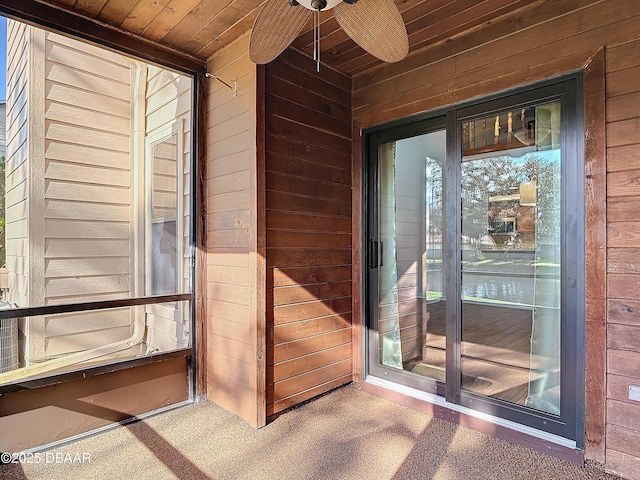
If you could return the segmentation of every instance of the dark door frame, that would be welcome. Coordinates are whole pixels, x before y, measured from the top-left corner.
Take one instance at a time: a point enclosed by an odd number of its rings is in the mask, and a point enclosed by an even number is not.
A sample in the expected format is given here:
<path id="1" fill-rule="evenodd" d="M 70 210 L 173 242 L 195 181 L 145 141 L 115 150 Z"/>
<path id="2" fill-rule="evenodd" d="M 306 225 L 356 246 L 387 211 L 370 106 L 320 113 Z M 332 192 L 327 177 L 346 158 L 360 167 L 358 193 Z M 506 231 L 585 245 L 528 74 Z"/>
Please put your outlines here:
<path id="1" fill-rule="evenodd" d="M 392 378 L 402 384 L 431 393 L 444 394 L 449 403 L 491 414 L 575 441 L 577 449 L 584 449 L 584 387 L 585 271 L 584 256 L 585 234 L 585 215 L 584 162 L 582 80 L 581 72 L 523 87 L 476 101 L 465 103 L 368 129 L 363 132 L 363 237 L 366 241 L 363 282 L 368 343 L 366 369 L 369 375 L 384 378 Z M 372 301 L 377 294 L 377 277 L 373 266 L 377 259 L 377 212 L 374 205 L 378 195 L 377 176 L 377 147 L 384 143 L 421 134 L 446 126 L 447 134 L 447 158 L 443 182 L 451 187 L 445 196 L 446 268 L 447 299 L 460 299 L 460 222 L 461 214 L 460 197 L 461 121 L 466 118 L 523 105 L 538 104 L 548 100 L 562 101 L 563 142 L 562 181 L 562 318 L 572 320 L 562 322 L 562 414 L 559 418 L 495 399 L 461 391 L 459 381 L 461 325 L 460 318 L 460 301 L 447 302 L 447 371 L 454 367 L 455 375 L 448 375 L 449 381 L 444 386 L 433 380 L 419 378 L 378 364 L 377 355 L 376 303 Z"/>

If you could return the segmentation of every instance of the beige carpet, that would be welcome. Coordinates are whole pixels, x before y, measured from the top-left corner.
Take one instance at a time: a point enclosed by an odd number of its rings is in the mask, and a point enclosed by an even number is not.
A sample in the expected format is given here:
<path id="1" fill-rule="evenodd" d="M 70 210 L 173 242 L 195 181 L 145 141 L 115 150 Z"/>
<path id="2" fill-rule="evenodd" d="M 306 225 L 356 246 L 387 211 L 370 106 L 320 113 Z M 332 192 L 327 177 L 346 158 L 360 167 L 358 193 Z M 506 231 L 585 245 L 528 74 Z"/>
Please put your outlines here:
<path id="1" fill-rule="evenodd" d="M 239 419 L 211 403 L 187 406 L 63 446 L 49 454 L 71 459 L 76 455 L 90 454 L 90 463 L 10 465 L 0 467 L 0 478 L 5 479 L 182 479 L 395 479 L 440 479 L 444 480 L 503 479 L 615 479 L 593 466 L 582 468 L 429 416 L 362 392 L 356 383 L 337 390 L 283 414 L 263 429 L 255 430 Z"/>

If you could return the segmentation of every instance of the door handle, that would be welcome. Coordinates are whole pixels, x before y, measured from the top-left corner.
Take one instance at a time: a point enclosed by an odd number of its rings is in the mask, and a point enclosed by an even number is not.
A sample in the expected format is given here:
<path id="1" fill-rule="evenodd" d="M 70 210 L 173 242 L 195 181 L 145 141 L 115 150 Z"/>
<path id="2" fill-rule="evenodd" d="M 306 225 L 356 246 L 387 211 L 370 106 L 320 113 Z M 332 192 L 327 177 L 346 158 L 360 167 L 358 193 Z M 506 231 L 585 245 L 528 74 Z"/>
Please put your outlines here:
<path id="1" fill-rule="evenodd" d="M 369 269 L 373 269 L 377 268 L 378 258 L 378 250 L 377 243 L 379 242 L 374 241 L 372 237 L 369 241 Z"/>
<path id="2" fill-rule="evenodd" d="M 380 267 L 384 266 L 384 249 L 383 245 L 384 245 L 382 240 L 381 239 L 379 243 L 380 245 L 380 261 L 379 265 Z"/>

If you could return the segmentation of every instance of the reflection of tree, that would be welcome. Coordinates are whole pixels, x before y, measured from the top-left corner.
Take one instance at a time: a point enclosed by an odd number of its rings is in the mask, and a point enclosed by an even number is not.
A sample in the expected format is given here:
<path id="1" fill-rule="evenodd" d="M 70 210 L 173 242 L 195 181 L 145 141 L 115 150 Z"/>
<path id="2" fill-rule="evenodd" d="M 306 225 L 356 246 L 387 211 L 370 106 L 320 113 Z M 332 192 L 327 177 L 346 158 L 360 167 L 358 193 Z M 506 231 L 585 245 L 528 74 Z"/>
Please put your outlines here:
<path id="1" fill-rule="evenodd" d="M 488 232 L 488 218 L 490 213 L 497 217 L 509 217 L 519 215 L 522 228 L 530 232 L 535 231 L 536 244 L 540 242 L 552 245 L 559 243 L 560 227 L 560 168 L 559 155 L 537 155 L 533 153 L 517 158 L 502 156 L 467 161 L 462 163 L 462 201 L 463 235 L 478 240 Z M 443 168 L 437 161 L 427 157 L 426 166 L 427 243 L 440 243 L 443 231 L 442 217 L 443 203 Z M 520 182 L 536 181 L 536 207 L 519 206 L 517 200 L 509 202 L 497 202 L 489 206 L 488 199 L 492 196 L 506 196 L 519 193 Z M 495 208 L 495 212 L 489 212 L 489 208 Z"/>
<path id="2" fill-rule="evenodd" d="M 539 238 L 558 239 L 560 224 L 560 205 L 559 200 L 560 174 L 559 161 L 532 154 L 528 154 L 523 157 L 517 158 L 502 156 L 472 160 L 462 163 L 462 201 L 463 235 L 477 239 L 487 233 L 488 203 L 489 196 L 506 196 L 519 193 L 520 182 L 537 181 L 537 212 L 535 229 Z"/>
<path id="3" fill-rule="evenodd" d="M 442 166 L 434 159 L 427 157 L 426 162 L 426 193 L 427 215 L 427 227 L 428 243 L 435 243 L 440 241 L 443 229 L 442 220 L 443 220 L 442 213 Z"/>
<path id="4" fill-rule="evenodd" d="M 527 180 L 526 176 L 514 163 L 510 157 L 501 156 L 501 157 L 478 159 L 462 163 L 462 201 L 463 235 L 473 238 L 478 239 L 487 233 L 488 226 L 487 222 L 488 200 L 490 196 L 516 194 L 520 181 Z"/>
<path id="5" fill-rule="evenodd" d="M 547 242 L 557 244 L 560 242 L 560 221 L 561 217 L 560 186 L 560 181 L 561 173 L 559 160 L 553 160 L 542 158 L 537 162 L 537 179 L 538 181 L 537 192 L 536 236 L 538 241 L 543 239 Z"/>

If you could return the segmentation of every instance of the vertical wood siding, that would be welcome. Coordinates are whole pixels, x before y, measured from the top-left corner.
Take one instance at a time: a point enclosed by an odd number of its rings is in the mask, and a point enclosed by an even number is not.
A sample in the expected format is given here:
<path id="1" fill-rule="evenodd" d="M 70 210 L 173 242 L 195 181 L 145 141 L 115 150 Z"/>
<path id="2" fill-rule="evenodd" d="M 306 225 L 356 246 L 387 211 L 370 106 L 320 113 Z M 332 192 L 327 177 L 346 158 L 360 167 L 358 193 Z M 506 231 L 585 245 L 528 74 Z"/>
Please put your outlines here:
<path id="1" fill-rule="evenodd" d="M 608 469 L 629 478 L 637 478 L 640 470 L 640 403 L 628 399 L 629 384 L 640 384 L 640 288 L 640 181 L 640 113 L 640 85 L 637 80 L 640 69 L 640 21 L 635 2 L 630 0 L 612 0 L 604 2 L 565 0 L 551 3 L 538 3 L 516 15 L 497 18 L 484 28 L 412 53 L 405 61 L 370 70 L 353 78 L 354 156 L 360 156 L 359 129 L 572 71 L 591 68 L 590 63 L 598 49 L 605 47 L 606 67 L 606 111 L 607 201 L 594 206 L 600 211 L 607 210 L 607 239 L 602 234 L 587 253 L 587 311 L 591 312 L 586 325 L 588 383 L 586 387 L 587 457 L 605 463 Z M 598 275 L 597 266 L 591 278 L 591 266 L 598 261 L 604 243 L 607 242 L 607 286 L 608 312 L 606 316 L 607 336 L 605 341 L 603 315 L 590 303 L 600 301 L 597 292 L 605 280 L 596 278 L 600 287 L 589 284 Z M 603 125 L 587 125 L 603 133 Z M 356 214 L 354 229 L 358 230 L 360 219 Z M 590 161 L 604 164 L 601 156 Z M 604 425 L 606 413 L 606 437 Z"/>
<path id="2" fill-rule="evenodd" d="M 351 148 L 350 79 L 323 66 L 318 74 L 313 61 L 290 49 L 265 67 L 265 109 L 267 272 L 267 413 L 272 414 L 350 381 L 352 377 L 351 251 Z"/>
<path id="3" fill-rule="evenodd" d="M 207 293 L 207 397 L 257 426 L 264 424 L 264 393 L 260 387 L 261 361 L 264 357 L 259 348 L 260 328 L 264 321 L 258 285 L 263 272 L 259 268 L 257 216 L 256 148 L 256 67 L 248 58 L 248 36 L 245 36 L 212 58 L 208 64 L 208 71 L 218 75 L 230 84 L 238 80 L 238 95 L 234 99 L 232 90 L 214 78 L 209 79 L 207 150 Z"/>

